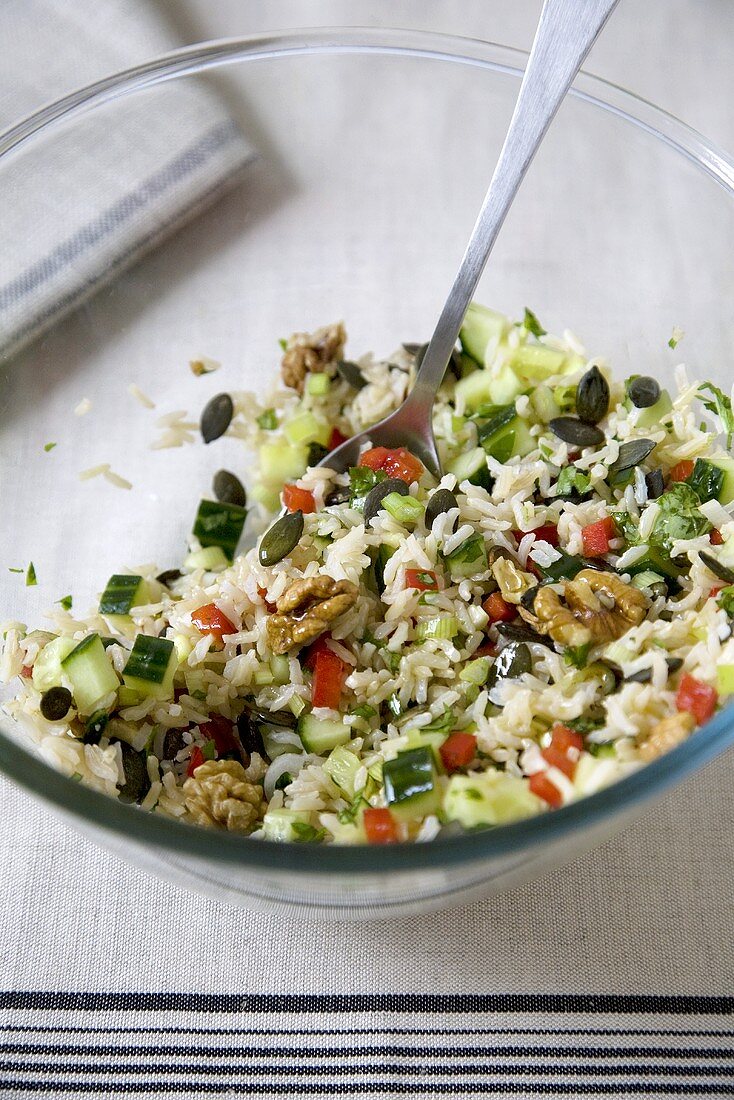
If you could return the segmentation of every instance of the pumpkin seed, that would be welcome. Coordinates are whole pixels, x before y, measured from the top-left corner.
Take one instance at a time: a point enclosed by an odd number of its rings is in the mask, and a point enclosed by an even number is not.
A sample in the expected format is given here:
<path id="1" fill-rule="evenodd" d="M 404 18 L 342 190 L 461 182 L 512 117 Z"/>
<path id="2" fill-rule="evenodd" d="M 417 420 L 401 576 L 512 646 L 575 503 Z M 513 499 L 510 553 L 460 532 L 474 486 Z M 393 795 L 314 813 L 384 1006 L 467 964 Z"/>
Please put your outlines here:
<path id="1" fill-rule="evenodd" d="M 200 428 L 203 440 L 207 444 L 220 437 L 227 431 L 233 417 L 234 407 L 231 396 L 225 392 L 212 398 L 205 407 L 201 415 Z"/>
<path id="2" fill-rule="evenodd" d="M 513 679 L 532 671 L 532 656 L 527 644 L 523 642 L 512 642 L 503 649 L 492 664 L 485 686 L 490 691 L 501 679 Z"/>
<path id="3" fill-rule="evenodd" d="M 349 502 L 351 498 L 351 489 L 347 486 L 337 486 L 326 495 L 325 500 L 325 506 L 333 506 Z"/>
<path id="4" fill-rule="evenodd" d="M 522 594 L 520 602 L 524 609 L 532 613 L 534 612 L 534 601 L 540 589 L 540 585 L 536 585 L 529 588 Z"/>
<path id="5" fill-rule="evenodd" d="M 645 475 L 645 480 L 647 491 L 648 499 L 652 500 L 656 499 L 662 495 L 664 491 L 664 477 L 661 469 L 656 468 Z"/>
<path id="6" fill-rule="evenodd" d="M 630 381 L 627 390 L 630 400 L 635 407 L 640 408 L 647 408 L 656 404 L 660 397 L 661 391 L 660 386 L 654 378 L 647 376 L 638 376 Z"/>
<path id="7" fill-rule="evenodd" d="M 165 587 L 170 587 L 171 584 L 182 577 L 181 571 L 177 569 L 170 569 L 159 574 L 156 579 L 159 583 Z"/>
<path id="8" fill-rule="evenodd" d="M 265 753 L 262 736 L 259 726 L 252 712 L 244 710 L 237 720 L 237 734 L 243 751 L 251 755 L 256 752 L 265 757 Z"/>
<path id="9" fill-rule="evenodd" d="M 662 580 L 653 583 L 649 589 L 651 599 L 655 600 L 662 596 L 663 597 L 667 598 L 668 594 L 668 585 Z"/>
<path id="10" fill-rule="evenodd" d="M 606 416 L 609 408 L 610 392 L 609 385 L 598 367 L 594 365 L 583 375 L 578 384 L 576 399 L 576 410 L 579 417 L 583 420 L 592 424 L 596 424 Z"/>
<path id="11" fill-rule="evenodd" d="M 627 677 L 625 682 L 646 683 L 650 682 L 652 678 L 652 667 L 648 666 Z M 666 658 L 666 662 L 668 670 L 668 676 L 672 675 L 682 667 L 683 663 L 682 659 L 678 658 Z"/>
<path id="12" fill-rule="evenodd" d="M 186 743 L 183 737 L 183 730 L 172 728 L 167 730 L 163 741 L 162 752 L 162 759 L 165 760 L 173 761 L 179 752 L 185 747 Z"/>
<path id="13" fill-rule="evenodd" d="M 104 710 L 99 710 L 92 714 L 86 721 L 83 739 L 85 744 L 97 745 L 109 722 L 109 714 Z"/>
<path id="14" fill-rule="evenodd" d="M 549 425 L 552 432 L 563 441 L 574 446 L 582 447 L 599 446 L 604 442 L 605 437 L 603 432 L 595 425 L 571 416 L 564 416 L 551 419 Z"/>
<path id="15" fill-rule="evenodd" d="M 367 381 L 358 365 L 355 362 L 339 360 L 336 365 L 339 375 L 354 389 L 360 390 L 367 385 Z"/>
<path id="16" fill-rule="evenodd" d="M 146 764 L 145 754 L 136 751 L 126 741 L 119 741 L 122 759 L 122 764 L 125 780 L 124 784 L 119 788 L 119 800 L 126 803 L 140 803 L 150 788 L 150 781 Z"/>
<path id="17" fill-rule="evenodd" d="M 458 503 L 454 494 L 449 489 L 438 489 L 430 498 L 427 504 L 424 518 L 426 527 L 430 531 L 436 518 L 440 515 L 458 507 Z"/>
<path id="18" fill-rule="evenodd" d="M 552 649 L 554 644 L 549 637 L 539 634 L 526 624 L 518 622 L 500 622 L 495 624 L 498 633 L 509 641 L 512 641 L 541 644 Z"/>
<path id="19" fill-rule="evenodd" d="M 312 467 L 318 465 L 329 452 L 328 448 L 316 442 L 313 442 L 309 444 L 307 455 L 307 466 Z"/>
<path id="20" fill-rule="evenodd" d="M 247 501 L 246 491 L 237 477 L 229 471 L 223 469 L 214 474 L 213 485 L 213 491 L 217 501 L 245 508 Z"/>
<path id="21" fill-rule="evenodd" d="M 302 511 L 298 510 L 279 518 L 262 537 L 259 550 L 259 560 L 262 565 L 269 566 L 276 564 L 291 553 L 298 544 L 302 536 L 304 528 L 304 519 Z"/>
<path id="22" fill-rule="evenodd" d="M 392 492 L 408 496 L 408 487 L 403 480 L 396 478 L 389 478 L 374 485 L 365 498 L 363 509 L 365 527 L 369 525 L 371 519 L 375 517 L 381 509 L 383 499 Z"/>
<path id="23" fill-rule="evenodd" d="M 414 357 L 414 366 L 417 371 L 420 367 L 428 347 L 428 343 L 419 344 L 410 343 L 403 343 L 402 346 L 406 352 Z M 458 379 L 462 377 L 462 365 L 461 354 L 455 347 L 452 351 L 448 366 Z"/>
<path id="24" fill-rule="evenodd" d="M 647 439 L 637 439 L 623 443 L 620 447 L 618 457 L 608 468 L 609 475 L 614 476 L 622 472 L 633 468 L 641 464 L 648 456 L 656 445 L 654 441 Z"/>
<path id="25" fill-rule="evenodd" d="M 707 568 L 718 578 L 722 580 L 728 585 L 734 585 L 734 571 L 721 563 L 712 555 L 704 551 L 699 551 L 699 558 Z"/>
<path id="26" fill-rule="evenodd" d="M 40 702 L 40 711 L 44 719 L 52 722 L 59 721 L 66 717 L 72 703 L 72 694 L 66 687 L 56 686 L 47 690 L 43 695 Z"/>

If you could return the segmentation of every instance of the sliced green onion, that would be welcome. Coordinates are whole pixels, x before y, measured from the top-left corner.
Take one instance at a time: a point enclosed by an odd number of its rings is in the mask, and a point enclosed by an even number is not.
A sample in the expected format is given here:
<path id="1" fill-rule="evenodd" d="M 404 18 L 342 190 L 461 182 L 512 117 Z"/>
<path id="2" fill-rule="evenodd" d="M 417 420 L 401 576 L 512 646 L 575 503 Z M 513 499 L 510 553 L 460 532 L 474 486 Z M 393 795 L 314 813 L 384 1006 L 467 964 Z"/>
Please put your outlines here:
<path id="1" fill-rule="evenodd" d="M 632 577 L 630 581 L 631 585 L 639 589 L 650 587 L 654 584 L 665 581 L 665 577 L 651 570 L 644 570 Z"/>
<path id="2" fill-rule="evenodd" d="M 424 505 L 413 497 L 409 496 L 403 496 L 398 493 L 389 493 L 382 501 L 382 507 L 400 523 L 404 526 L 411 526 L 418 522 L 424 511 Z"/>
<path id="3" fill-rule="evenodd" d="M 277 415 L 275 409 L 271 408 L 266 410 L 257 417 L 257 423 L 260 428 L 266 430 L 275 430 L 278 425 Z"/>
<path id="4" fill-rule="evenodd" d="M 418 622 L 416 629 L 416 637 L 419 642 L 429 639 L 452 639 L 459 631 L 459 623 L 457 617 L 452 614 L 445 614 L 432 619 L 425 619 Z"/>
<path id="5" fill-rule="evenodd" d="M 321 372 L 309 373 L 306 385 L 306 389 L 309 395 L 314 396 L 324 396 L 329 392 L 331 381 L 330 377 L 325 373 Z"/>
<path id="6" fill-rule="evenodd" d="M 365 720 L 368 720 L 378 714 L 375 708 L 367 704 L 363 704 L 350 709 L 349 714 Z"/>
<path id="7" fill-rule="evenodd" d="M 291 712 L 295 717 L 299 717 L 306 707 L 306 703 L 300 695 L 293 694 L 288 701 L 288 706 Z"/>

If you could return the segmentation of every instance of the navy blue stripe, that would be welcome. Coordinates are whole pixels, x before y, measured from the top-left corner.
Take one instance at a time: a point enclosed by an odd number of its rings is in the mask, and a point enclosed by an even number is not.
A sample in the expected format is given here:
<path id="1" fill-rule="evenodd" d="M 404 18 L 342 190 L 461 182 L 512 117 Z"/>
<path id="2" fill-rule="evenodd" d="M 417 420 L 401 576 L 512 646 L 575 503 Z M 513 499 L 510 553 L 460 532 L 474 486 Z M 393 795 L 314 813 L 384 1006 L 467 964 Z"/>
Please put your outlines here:
<path id="1" fill-rule="evenodd" d="M 477 1028 L 469 1026 L 465 1028 L 337 1028 L 329 1029 L 245 1028 L 216 1028 L 186 1027 L 186 1035 L 209 1036 L 284 1036 L 315 1037 L 376 1036 L 478 1036 L 482 1035 L 571 1036 L 625 1036 L 642 1038 L 647 1036 L 724 1038 L 734 1036 L 734 1032 L 726 1029 L 628 1028 Z M 0 1033 L 33 1033 L 101 1035 L 180 1034 L 180 1028 L 174 1024 L 168 1027 L 101 1027 L 0 1024 Z"/>
<path id="2" fill-rule="evenodd" d="M 356 1082 L 302 1083 L 296 1086 L 299 1095 L 351 1096 L 368 1094 L 374 1096 L 396 1093 L 419 1096 L 432 1095 L 487 1095 L 490 1088 L 494 1095 L 575 1095 L 599 1096 L 620 1093 L 620 1082 L 599 1082 L 585 1083 L 569 1081 L 562 1083 L 528 1081 L 514 1082 L 496 1080 L 491 1082 L 464 1082 L 457 1088 L 456 1082 Z M 160 1093 L 160 1084 L 154 1081 L 140 1082 L 38 1082 L 19 1080 L 0 1081 L 0 1091 L 50 1093 L 87 1093 L 100 1095 Z M 731 1083 L 716 1083 L 652 1082 L 625 1082 L 623 1087 L 625 1095 L 732 1096 Z M 240 1081 L 227 1083 L 228 1095 L 293 1097 L 294 1085 L 289 1082 Z M 223 1082 L 193 1082 L 189 1081 L 165 1081 L 165 1094 L 221 1093 Z"/>
<path id="3" fill-rule="evenodd" d="M 497 1013 L 602 1014 L 733 1015 L 734 996 L 622 995 L 594 994 L 347 994 L 226 994 L 172 993 L 25 991 L 0 991 L 0 1009 L 85 1012 L 163 1011 L 192 1013 L 329 1014 L 376 1012 L 431 1014 Z"/>

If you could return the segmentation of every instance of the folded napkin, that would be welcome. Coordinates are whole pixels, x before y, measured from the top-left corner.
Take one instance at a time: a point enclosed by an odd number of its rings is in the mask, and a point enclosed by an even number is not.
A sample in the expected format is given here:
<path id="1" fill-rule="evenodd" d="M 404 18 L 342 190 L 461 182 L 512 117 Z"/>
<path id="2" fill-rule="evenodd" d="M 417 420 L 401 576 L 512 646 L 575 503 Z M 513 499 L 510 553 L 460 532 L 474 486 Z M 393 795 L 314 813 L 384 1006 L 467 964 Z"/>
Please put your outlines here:
<path id="1" fill-rule="evenodd" d="M 254 154 L 221 101 L 203 77 L 180 80 L 105 106 L 15 156 L 0 168 L 0 193 L 3 197 L 0 261 L 0 354 L 12 354 L 82 302 L 214 200 L 231 184 Z M 115 0 L 73 0 L 8 0 L 1 15 L 14 49 L 4 51 L 0 75 L 0 129 L 4 129 L 44 103 L 86 83 L 172 48 L 177 41 L 153 4 Z"/>

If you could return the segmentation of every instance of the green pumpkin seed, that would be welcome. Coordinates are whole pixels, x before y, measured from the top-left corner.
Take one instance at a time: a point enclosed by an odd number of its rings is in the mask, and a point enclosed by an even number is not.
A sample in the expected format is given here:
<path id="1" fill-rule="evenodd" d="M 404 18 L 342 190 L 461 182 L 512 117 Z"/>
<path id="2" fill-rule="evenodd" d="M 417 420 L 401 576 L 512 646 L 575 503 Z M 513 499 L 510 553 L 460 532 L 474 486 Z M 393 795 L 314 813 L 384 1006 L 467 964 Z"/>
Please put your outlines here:
<path id="1" fill-rule="evenodd" d="M 710 572 L 711 572 L 718 578 L 722 580 L 728 585 L 734 585 L 734 571 L 728 568 L 720 562 L 712 555 L 704 551 L 699 551 L 699 558 Z"/>
<path id="2" fill-rule="evenodd" d="M 652 500 L 656 499 L 662 495 L 664 491 L 664 478 L 661 470 L 656 468 L 645 475 L 645 480 L 647 491 L 648 499 Z"/>
<path id="3" fill-rule="evenodd" d="M 40 712 L 44 719 L 52 722 L 59 721 L 66 717 L 72 702 L 71 692 L 66 687 L 56 686 L 47 690 L 43 695 L 40 702 Z"/>
<path id="4" fill-rule="evenodd" d="M 652 681 L 652 667 L 648 666 L 631 675 L 626 678 L 625 682 L 646 683 Z M 678 658 L 666 658 L 666 662 L 668 671 L 668 676 L 672 675 L 682 667 L 683 663 L 682 659 Z"/>
<path id="5" fill-rule="evenodd" d="M 307 455 L 307 466 L 310 467 L 317 466 L 326 456 L 329 452 L 328 448 L 316 442 L 313 442 L 309 444 Z"/>
<path id="6" fill-rule="evenodd" d="M 97 745 L 107 726 L 109 721 L 109 713 L 104 710 L 100 710 L 93 713 L 86 721 L 83 739 L 85 744 Z"/>
<path id="7" fill-rule="evenodd" d="M 128 804 L 141 802 L 150 788 L 150 780 L 147 770 L 145 754 L 137 751 L 125 741 L 119 741 L 125 782 L 119 789 L 119 800 Z"/>
<path id="8" fill-rule="evenodd" d="M 501 637 L 511 641 L 540 644 L 553 649 L 553 642 L 549 637 L 539 634 L 525 623 L 519 622 L 500 622 L 495 624 L 497 630 Z M 533 595 L 538 590 L 533 589 Z"/>
<path id="9" fill-rule="evenodd" d="M 527 589 L 521 596 L 521 604 L 524 609 L 532 613 L 534 612 L 534 601 L 540 589 L 538 584 Z"/>
<path id="10" fill-rule="evenodd" d="M 225 392 L 212 398 L 205 407 L 201 415 L 200 428 L 203 439 L 207 444 L 220 437 L 226 432 L 231 422 L 234 412 L 234 406 L 231 396 Z"/>
<path id="11" fill-rule="evenodd" d="M 269 566 L 276 564 L 291 553 L 298 544 L 302 536 L 304 528 L 304 519 L 302 511 L 298 510 L 283 516 L 276 521 L 262 537 L 259 550 L 259 560 L 262 565 Z"/>
<path id="12" fill-rule="evenodd" d="M 596 424 L 606 416 L 609 408 L 610 392 L 608 382 L 595 364 L 582 376 L 577 387 L 576 404 L 576 410 L 579 417 L 588 423 Z"/>
<path id="13" fill-rule="evenodd" d="M 343 504 L 349 502 L 351 498 L 351 491 L 349 486 L 337 486 L 329 492 L 325 498 L 325 506 L 333 506 Z"/>
<path id="14" fill-rule="evenodd" d="M 601 445 L 605 439 L 604 433 L 595 425 L 571 416 L 555 417 L 549 423 L 550 430 L 564 442 L 581 448 Z"/>
<path id="15" fill-rule="evenodd" d="M 237 477 L 227 470 L 219 470 L 215 475 L 213 481 L 213 491 L 217 501 L 245 508 L 247 502 L 246 491 Z"/>
<path id="16" fill-rule="evenodd" d="M 156 580 L 165 587 L 170 587 L 170 585 L 182 577 L 182 572 L 177 569 L 169 569 L 157 575 Z"/>
<path id="17" fill-rule="evenodd" d="M 173 761 L 177 755 L 186 745 L 183 735 L 183 730 L 172 728 L 167 730 L 163 740 L 162 753 L 162 759 L 165 760 Z"/>
<path id="18" fill-rule="evenodd" d="M 638 376 L 630 381 L 627 390 L 630 400 L 635 407 L 640 408 L 647 408 L 656 404 L 660 397 L 661 391 L 660 386 L 654 378 L 647 376 Z"/>
<path id="19" fill-rule="evenodd" d="M 371 519 L 375 517 L 381 509 L 383 499 L 392 492 L 408 496 L 408 487 L 403 480 L 395 478 L 389 478 L 373 486 L 365 498 L 363 509 L 365 527 L 369 525 Z"/>
<path id="20" fill-rule="evenodd" d="M 354 389 L 360 390 L 367 385 L 367 381 L 356 363 L 349 361 L 338 361 L 336 365 L 339 375 Z"/>
<path id="21" fill-rule="evenodd" d="M 622 472 L 633 468 L 641 464 L 648 456 L 656 445 L 654 441 L 647 439 L 637 439 L 623 443 L 620 447 L 618 457 L 608 468 L 609 475 L 614 476 Z"/>
<path id="22" fill-rule="evenodd" d="M 454 494 L 449 489 L 439 489 L 432 495 L 427 504 L 424 518 L 427 529 L 431 529 L 436 518 L 440 515 L 458 507 L 458 503 Z"/>
<path id="23" fill-rule="evenodd" d="M 527 644 L 523 642 L 512 642 L 502 650 L 492 665 L 485 686 L 490 691 L 501 679 L 513 679 L 532 671 L 532 656 Z"/>

